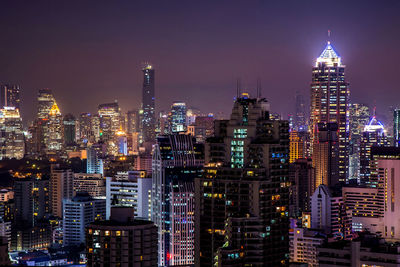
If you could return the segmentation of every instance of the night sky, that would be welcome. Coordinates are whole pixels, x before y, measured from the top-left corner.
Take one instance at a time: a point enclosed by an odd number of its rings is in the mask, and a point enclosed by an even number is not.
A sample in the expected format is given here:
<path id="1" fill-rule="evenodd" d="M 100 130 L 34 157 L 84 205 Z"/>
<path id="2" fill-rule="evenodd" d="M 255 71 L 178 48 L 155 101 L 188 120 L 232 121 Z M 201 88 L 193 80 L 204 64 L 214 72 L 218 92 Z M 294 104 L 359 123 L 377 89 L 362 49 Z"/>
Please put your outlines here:
<path id="1" fill-rule="evenodd" d="M 327 31 L 331 30 L 331 42 L 347 67 L 347 79 L 350 83 L 351 101 L 377 105 L 378 113 L 387 113 L 391 105 L 400 107 L 400 1 L 348 1 L 275 0 L 271 1 L 177 1 L 171 0 L 153 1 L 0 1 L 0 81 L 20 84 L 22 88 L 22 112 L 25 123 L 32 120 L 36 111 L 36 95 L 38 89 L 49 88 L 53 90 L 62 113 L 95 112 L 98 104 L 118 100 L 124 111 L 140 107 L 142 78 L 141 63 L 151 61 L 156 69 L 156 104 L 158 110 L 168 110 L 173 100 L 184 100 L 190 106 L 197 107 L 206 112 L 223 112 L 229 115 L 236 89 L 236 79 L 241 77 L 243 88 L 253 93 L 258 76 L 262 82 L 262 93 L 271 103 L 272 110 L 286 115 L 294 111 L 294 95 L 296 90 L 303 91 L 308 101 L 312 66 L 316 57 L 321 53 L 327 40 Z"/>

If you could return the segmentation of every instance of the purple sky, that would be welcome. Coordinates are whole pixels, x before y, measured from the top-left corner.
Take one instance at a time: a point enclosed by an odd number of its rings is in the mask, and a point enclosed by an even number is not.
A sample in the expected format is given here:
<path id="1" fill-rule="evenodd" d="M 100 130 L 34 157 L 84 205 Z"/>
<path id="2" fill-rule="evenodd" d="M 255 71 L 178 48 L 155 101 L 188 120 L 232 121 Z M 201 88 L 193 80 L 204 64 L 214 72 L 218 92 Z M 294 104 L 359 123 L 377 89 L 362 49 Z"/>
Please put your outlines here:
<path id="1" fill-rule="evenodd" d="M 166 111 L 174 100 L 181 100 L 206 112 L 223 112 L 229 114 L 236 89 L 236 78 L 241 77 L 243 87 L 253 92 L 258 76 L 262 80 L 263 95 L 270 100 L 272 110 L 286 115 L 294 110 L 294 92 L 301 89 L 308 100 L 312 65 L 326 44 L 328 28 L 332 31 L 331 41 L 347 66 L 347 79 L 350 83 L 352 101 L 378 106 L 378 113 L 386 113 L 390 105 L 400 106 L 400 15 L 400 1 L 381 1 L 313 1 L 309 0 L 283 1 L 173 1 L 10 1 L 1 1 L 0 32 L 0 81 L 20 84 L 22 88 L 22 110 L 25 122 L 32 120 L 36 111 L 36 95 L 39 88 L 52 88 L 63 115 L 70 112 L 76 115 L 82 112 L 95 112 L 98 104 L 118 100 L 123 110 L 140 107 L 142 75 L 140 68 L 142 62 L 151 61 L 156 69 L 156 93 L 157 109 Z"/>

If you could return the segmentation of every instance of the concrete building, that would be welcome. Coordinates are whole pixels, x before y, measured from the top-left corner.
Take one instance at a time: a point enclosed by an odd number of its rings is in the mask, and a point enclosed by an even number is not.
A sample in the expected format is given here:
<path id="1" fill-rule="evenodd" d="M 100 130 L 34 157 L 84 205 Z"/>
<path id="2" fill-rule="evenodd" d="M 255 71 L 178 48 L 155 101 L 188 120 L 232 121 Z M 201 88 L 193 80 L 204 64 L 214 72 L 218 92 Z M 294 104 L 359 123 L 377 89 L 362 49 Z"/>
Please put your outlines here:
<path id="1" fill-rule="evenodd" d="M 318 266 L 318 257 L 317 259 L 318 253 L 317 248 L 324 243 L 325 237 L 317 230 L 308 229 L 300 228 L 295 228 L 289 233 L 290 245 L 290 263 L 306 263 L 308 267 L 313 267 Z"/>
<path id="2" fill-rule="evenodd" d="M 71 199 L 65 199 L 63 205 L 63 246 L 77 246 L 85 242 L 85 229 L 88 225 L 96 220 L 105 220 L 105 215 L 106 201 L 104 197 L 102 198 L 92 198 L 89 194 L 85 193 L 77 193 L 77 195 Z"/>
<path id="3" fill-rule="evenodd" d="M 151 196 L 152 180 L 150 176 L 148 178 L 145 171 L 129 171 L 127 172 L 119 172 L 115 177 L 106 177 L 106 218 L 110 218 L 112 207 L 119 207 L 121 206 L 134 208 L 134 217 L 151 220 Z"/>
<path id="4" fill-rule="evenodd" d="M 135 266 L 150 267 L 157 266 L 157 229 L 151 221 L 134 219 L 133 214 L 133 208 L 125 207 L 116 207 L 112 209 L 110 219 L 105 221 L 97 221 L 92 223 L 87 227 L 86 234 L 86 244 L 87 266 L 105 267 L 108 266 Z"/>
<path id="5" fill-rule="evenodd" d="M 63 200 L 72 198 L 74 194 L 73 187 L 74 189 L 73 178 L 73 174 L 72 170 L 60 168 L 60 165 L 52 165 L 51 168 L 50 186 L 51 206 L 52 214 L 57 217 L 62 218 L 63 216 L 63 209 L 62 211 L 63 204 Z"/>
<path id="6" fill-rule="evenodd" d="M 86 192 L 93 197 L 98 197 L 107 195 L 106 194 L 106 182 L 105 178 L 103 178 L 101 174 L 97 173 L 92 174 L 86 173 L 74 173 L 74 182 L 73 180 L 74 186 L 74 195 L 78 192 Z"/>

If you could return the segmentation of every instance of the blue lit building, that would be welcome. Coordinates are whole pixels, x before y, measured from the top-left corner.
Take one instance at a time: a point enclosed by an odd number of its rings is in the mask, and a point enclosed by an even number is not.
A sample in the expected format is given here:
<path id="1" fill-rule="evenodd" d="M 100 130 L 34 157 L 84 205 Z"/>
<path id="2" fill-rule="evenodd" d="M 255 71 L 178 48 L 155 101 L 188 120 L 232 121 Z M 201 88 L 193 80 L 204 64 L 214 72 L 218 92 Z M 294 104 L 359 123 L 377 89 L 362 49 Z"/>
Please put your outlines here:
<path id="1" fill-rule="evenodd" d="M 174 102 L 172 106 L 171 107 L 171 127 L 172 133 L 183 132 L 187 131 L 186 130 L 186 104 L 183 102 Z"/>
<path id="2" fill-rule="evenodd" d="M 99 173 L 103 175 L 103 161 L 100 157 L 99 155 L 100 153 L 99 152 L 94 145 L 86 149 L 87 155 L 87 173 Z"/>

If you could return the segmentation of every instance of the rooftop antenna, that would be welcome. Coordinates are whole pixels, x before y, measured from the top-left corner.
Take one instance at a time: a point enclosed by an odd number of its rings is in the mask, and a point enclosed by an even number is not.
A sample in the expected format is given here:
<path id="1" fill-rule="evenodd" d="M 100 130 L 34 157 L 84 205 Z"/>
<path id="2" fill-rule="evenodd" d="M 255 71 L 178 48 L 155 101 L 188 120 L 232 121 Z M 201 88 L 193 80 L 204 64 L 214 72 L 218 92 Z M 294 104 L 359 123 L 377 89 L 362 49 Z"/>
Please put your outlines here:
<path id="1" fill-rule="evenodd" d="M 241 82 L 239 77 L 237 80 L 237 98 L 240 98 L 241 88 Z"/>
<path id="2" fill-rule="evenodd" d="M 331 32 L 329 29 L 327 35 L 328 33 L 328 42 L 327 40 L 328 44 L 330 44 L 330 40 Z"/>
<path id="3" fill-rule="evenodd" d="M 257 78 L 257 98 L 261 98 L 261 82 L 260 78 Z"/>

